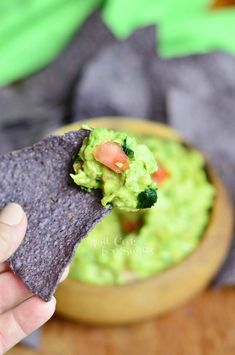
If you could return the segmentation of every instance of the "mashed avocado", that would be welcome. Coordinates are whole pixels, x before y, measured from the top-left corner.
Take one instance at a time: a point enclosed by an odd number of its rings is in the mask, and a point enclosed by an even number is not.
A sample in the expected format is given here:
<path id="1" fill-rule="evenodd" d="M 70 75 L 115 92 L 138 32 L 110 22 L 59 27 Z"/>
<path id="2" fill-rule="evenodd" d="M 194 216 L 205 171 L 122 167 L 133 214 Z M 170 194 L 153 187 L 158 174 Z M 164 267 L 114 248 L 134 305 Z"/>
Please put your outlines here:
<path id="1" fill-rule="evenodd" d="M 88 137 L 84 142 L 74 162 L 74 172 L 71 176 L 75 183 L 80 186 L 88 192 L 92 189 L 100 188 L 103 192 L 103 198 L 101 202 L 105 206 L 109 204 L 120 209 L 133 210 L 152 207 L 157 200 L 157 193 L 156 184 L 153 180 L 151 175 L 157 170 L 157 166 L 155 158 L 150 150 L 143 144 L 137 143 L 136 139 L 129 136 L 125 133 L 112 131 L 105 129 L 93 129 Z"/>
<path id="2" fill-rule="evenodd" d="M 164 169 L 159 174 L 161 181 L 158 190 L 159 201 L 150 209 L 139 212 L 125 212 L 115 208 L 90 234 L 81 244 L 77 251 L 71 267 L 70 278 L 93 284 L 103 285 L 122 284 L 138 279 L 142 279 L 158 273 L 179 262 L 192 252 L 197 246 L 210 218 L 209 210 L 212 206 L 215 192 L 206 175 L 204 168 L 204 160 L 201 154 L 195 150 L 189 149 L 178 143 L 158 138 L 146 138 L 141 140 L 153 153 L 155 158 Z M 135 151 L 135 147 L 131 145 L 131 149 Z"/>

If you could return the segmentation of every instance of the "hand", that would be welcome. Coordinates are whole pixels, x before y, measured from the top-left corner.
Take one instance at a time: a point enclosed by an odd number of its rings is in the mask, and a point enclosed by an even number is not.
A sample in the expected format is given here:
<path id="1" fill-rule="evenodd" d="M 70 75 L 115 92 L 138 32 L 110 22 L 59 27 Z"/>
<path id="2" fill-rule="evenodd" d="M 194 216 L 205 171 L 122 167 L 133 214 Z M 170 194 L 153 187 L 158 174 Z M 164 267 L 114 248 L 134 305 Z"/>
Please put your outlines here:
<path id="1" fill-rule="evenodd" d="M 0 213 L 0 354 L 6 352 L 7 350 L 43 324 L 52 316 L 55 310 L 56 302 L 54 296 L 50 302 L 45 302 L 32 294 L 16 275 L 13 274 L 5 261 L 10 257 L 19 246 L 22 241 L 26 231 L 27 225 L 27 219 L 22 209 L 19 205 L 11 203 Z M 62 278 L 63 279 L 67 276 L 68 268 Z"/>

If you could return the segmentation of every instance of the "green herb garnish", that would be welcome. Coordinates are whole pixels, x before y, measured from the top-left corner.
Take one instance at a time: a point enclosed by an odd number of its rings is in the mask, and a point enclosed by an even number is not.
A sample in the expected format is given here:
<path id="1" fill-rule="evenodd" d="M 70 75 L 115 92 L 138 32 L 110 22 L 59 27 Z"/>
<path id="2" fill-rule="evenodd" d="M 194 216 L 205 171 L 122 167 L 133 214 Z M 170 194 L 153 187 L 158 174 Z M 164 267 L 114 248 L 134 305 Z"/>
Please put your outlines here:
<path id="1" fill-rule="evenodd" d="M 90 189 L 85 186 L 80 186 L 82 191 L 86 192 L 90 192 Z"/>
<path id="2" fill-rule="evenodd" d="M 143 209 L 152 207 L 157 201 L 157 190 L 153 188 L 148 188 L 144 191 L 140 192 L 137 198 L 138 202 L 137 205 L 137 209 Z"/>
<path id="3" fill-rule="evenodd" d="M 127 136 L 124 140 L 124 142 L 122 146 L 122 148 L 125 154 L 130 158 L 134 158 L 134 151 L 128 147 L 127 140 Z"/>

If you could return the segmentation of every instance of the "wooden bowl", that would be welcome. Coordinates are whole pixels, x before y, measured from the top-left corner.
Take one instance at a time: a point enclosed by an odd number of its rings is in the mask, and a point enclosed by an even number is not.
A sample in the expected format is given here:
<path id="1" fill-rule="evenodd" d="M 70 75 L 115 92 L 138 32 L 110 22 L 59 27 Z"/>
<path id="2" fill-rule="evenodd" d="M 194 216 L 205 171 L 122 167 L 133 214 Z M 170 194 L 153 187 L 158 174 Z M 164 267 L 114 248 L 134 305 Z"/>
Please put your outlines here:
<path id="1" fill-rule="evenodd" d="M 60 285 L 56 293 L 57 301 L 57 313 L 68 318 L 95 324 L 115 324 L 135 322 L 171 310 L 187 301 L 206 287 L 217 271 L 224 259 L 229 249 L 233 228 L 233 212 L 231 203 L 224 185 L 211 166 L 206 161 L 206 168 L 209 178 L 216 190 L 216 196 L 209 223 L 202 238 L 201 242 L 194 252 L 177 265 L 155 276 L 129 284 L 117 286 L 100 286 L 83 283 L 68 279 Z M 59 134 L 79 129 L 82 123 L 88 124 L 93 127 L 104 127 L 132 132 L 138 134 L 164 137 L 168 139 L 183 142 L 180 136 L 172 129 L 164 125 L 146 121 L 128 119 L 100 118 L 77 123 L 64 127 L 55 133 Z"/>

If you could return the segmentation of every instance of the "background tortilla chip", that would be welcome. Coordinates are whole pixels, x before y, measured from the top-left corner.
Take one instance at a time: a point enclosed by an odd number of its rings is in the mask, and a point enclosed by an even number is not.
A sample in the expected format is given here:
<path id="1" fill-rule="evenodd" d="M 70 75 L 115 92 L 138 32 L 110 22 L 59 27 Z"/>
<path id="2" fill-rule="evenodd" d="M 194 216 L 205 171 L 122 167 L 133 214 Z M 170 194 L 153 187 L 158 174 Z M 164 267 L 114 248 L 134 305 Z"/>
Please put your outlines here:
<path id="1" fill-rule="evenodd" d="M 104 116 L 106 115 L 117 116 L 148 117 L 149 113 L 151 93 L 146 68 L 142 59 L 141 55 L 125 43 L 120 42 L 109 46 L 97 54 L 87 65 L 84 71 L 79 84 L 77 88 L 73 103 L 73 117 L 78 118 Z"/>

